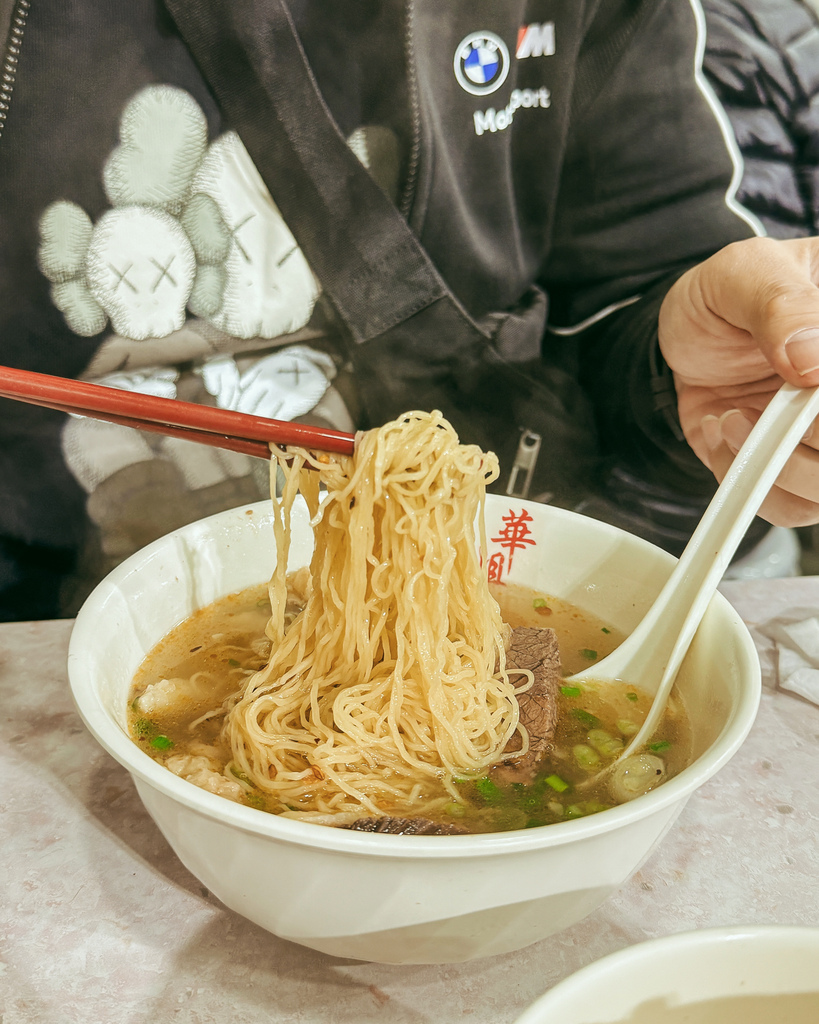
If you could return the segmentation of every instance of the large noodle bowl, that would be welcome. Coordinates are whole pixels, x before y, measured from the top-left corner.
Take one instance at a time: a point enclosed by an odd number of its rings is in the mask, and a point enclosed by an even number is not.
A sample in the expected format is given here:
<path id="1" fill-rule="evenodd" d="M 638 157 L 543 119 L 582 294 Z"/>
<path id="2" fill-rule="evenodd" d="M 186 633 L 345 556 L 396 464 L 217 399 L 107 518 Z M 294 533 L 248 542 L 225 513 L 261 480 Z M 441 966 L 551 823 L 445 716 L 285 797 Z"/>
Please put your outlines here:
<path id="1" fill-rule="evenodd" d="M 163 740 L 154 752 L 173 771 L 211 790 L 287 816 L 334 826 L 397 814 L 450 821 L 464 814 L 464 807 L 504 795 L 489 773 L 513 749 L 518 760 L 526 757 L 530 738 L 520 716 L 520 699 L 533 683 L 533 672 L 508 665 L 509 629 L 487 581 L 483 513 L 486 485 L 498 476 L 496 456 L 460 442 L 441 413 L 413 413 L 360 436 L 355 457 L 333 459 L 304 451 L 273 451 L 285 483 L 279 494 L 272 488 L 277 564 L 268 588 L 270 612 L 261 646 L 258 636 L 230 641 L 237 649 L 213 655 L 223 666 L 221 680 L 202 669 L 147 683 L 140 677 L 132 703 L 132 731 L 138 742 Z M 573 687 L 561 697 L 569 724 L 558 728 L 581 776 L 622 749 L 625 725 L 635 729 L 649 702 L 629 688 L 604 700 L 590 688 L 583 707 L 575 707 Z M 540 789 L 540 811 L 522 819 L 525 824 L 561 819 L 570 808 L 582 813 L 606 808 L 594 792 L 572 801 L 561 796 L 566 771 L 533 780 Z M 199 733 L 186 751 L 145 717 L 164 702 L 200 702 L 210 694 L 210 705 L 187 724 Z M 299 494 L 308 504 L 315 540 L 309 571 L 286 577 L 292 507 Z M 533 806 L 531 793 L 516 781 L 505 788 L 517 811 Z M 476 814 L 471 829 L 514 827 L 520 813 L 489 824 Z M 673 726 L 677 756 L 684 747 L 680 709 L 672 705 Z M 657 757 L 644 761 L 655 779 Z"/>

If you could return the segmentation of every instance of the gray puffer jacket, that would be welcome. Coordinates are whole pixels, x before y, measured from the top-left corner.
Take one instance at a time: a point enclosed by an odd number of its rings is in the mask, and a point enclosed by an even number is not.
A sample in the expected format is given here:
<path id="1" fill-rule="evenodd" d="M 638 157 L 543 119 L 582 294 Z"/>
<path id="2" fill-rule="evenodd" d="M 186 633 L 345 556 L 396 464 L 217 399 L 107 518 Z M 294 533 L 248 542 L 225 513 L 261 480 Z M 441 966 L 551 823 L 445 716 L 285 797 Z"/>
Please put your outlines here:
<path id="1" fill-rule="evenodd" d="M 738 197 L 746 207 L 757 215 L 771 236 L 782 238 L 819 234 L 819 18 L 810 3 L 802 0 L 703 0 L 708 29 L 704 69 L 731 122 L 746 166 Z"/>

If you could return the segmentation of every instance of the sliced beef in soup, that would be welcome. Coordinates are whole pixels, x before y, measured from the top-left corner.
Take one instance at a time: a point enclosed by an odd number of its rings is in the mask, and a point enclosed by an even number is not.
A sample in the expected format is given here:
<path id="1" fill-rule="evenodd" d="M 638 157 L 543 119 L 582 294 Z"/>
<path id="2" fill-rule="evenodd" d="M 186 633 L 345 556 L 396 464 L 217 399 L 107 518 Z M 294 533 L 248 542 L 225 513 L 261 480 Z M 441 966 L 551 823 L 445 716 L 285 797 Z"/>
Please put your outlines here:
<path id="1" fill-rule="evenodd" d="M 436 822 L 423 818 L 404 818 L 385 816 L 359 819 L 351 824 L 342 827 L 353 830 L 377 833 L 411 835 L 451 835 L 466 834 L 468 830 L 457 825 Z"/>
<path id="2" fill-rule="evenodd" d="M 553 747 L 558 714 L 558 694 L 561 681 L 561 666 L 557 635 L 552 628 L 518 627 L 512 631 L 510 645 L 507 651 L 507 669 L 515 668 L 526 669 L 534 674 L 533 686 L 518 696 L 520 722 L 528 732 L 529 746 L 526 754 L 515 758 L 514 752 L 522 747 L 521 735 L 516 732 L 507 745 L 502 762 L 493 769 L 492 777 L 501 782 L 532 782 L 542 762 Z"/>

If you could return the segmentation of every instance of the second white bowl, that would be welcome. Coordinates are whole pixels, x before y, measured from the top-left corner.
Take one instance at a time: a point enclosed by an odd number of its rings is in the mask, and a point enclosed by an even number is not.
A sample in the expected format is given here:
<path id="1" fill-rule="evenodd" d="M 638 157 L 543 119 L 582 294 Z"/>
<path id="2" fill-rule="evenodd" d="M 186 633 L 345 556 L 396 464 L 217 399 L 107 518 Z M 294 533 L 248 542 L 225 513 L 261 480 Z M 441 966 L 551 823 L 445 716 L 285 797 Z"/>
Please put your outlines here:
<path id="1" fill-rule="evenodd" d="M 815 1024 L 819 1019 L 819 928 L 776 926 L 738 926 L 678 934 L 628 947 L 587 966 L 554 987 L 519 1018 L 517 1024 L 740 1024 Z"/>

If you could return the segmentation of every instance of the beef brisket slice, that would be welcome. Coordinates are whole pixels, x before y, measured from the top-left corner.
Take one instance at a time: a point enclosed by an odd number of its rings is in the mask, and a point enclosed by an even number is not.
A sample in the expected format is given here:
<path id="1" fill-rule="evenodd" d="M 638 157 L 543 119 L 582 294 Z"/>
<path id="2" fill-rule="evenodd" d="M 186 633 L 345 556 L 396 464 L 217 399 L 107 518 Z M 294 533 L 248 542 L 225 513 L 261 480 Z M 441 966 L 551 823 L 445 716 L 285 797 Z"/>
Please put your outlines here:
<path id="1" fill-rule="evenodd" d="M 523 746 L 519 732 L 511 738 L 504 751 L 503 761 L 493 769 L 493 777 L 500 782 L 530 782 L 553 745 L 558 713 L 558 694 L 562 676 L 559 650 L 555 631 L 549 628 L 519 627 L 512 631 L 510 645 L 507 651 L 507 670 L 517 668 L 530 670 L 535 678 L 531 688 L 518 695 L 520 723 L 528 731 L 529 747 L 525 755 L 513 756 Z M 518 677 L 512 676 L 513 685 L 519 685 Z"/>
<path id="2" fill-rule="evenodd" d="M 421 818 L 403 818 L 384 816 L 359 819 L 349 825 L 345 825 L 340 827 L 359 831 L 409 835 L 448 835 L 467 834 L 467 829 L 453 824 L 444 824 Z"/>

